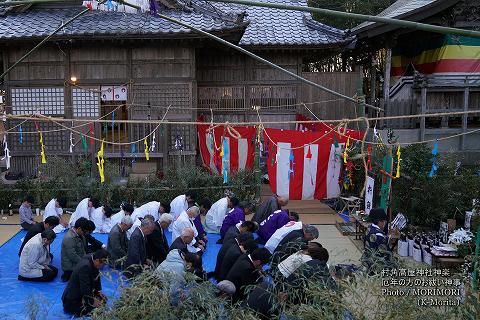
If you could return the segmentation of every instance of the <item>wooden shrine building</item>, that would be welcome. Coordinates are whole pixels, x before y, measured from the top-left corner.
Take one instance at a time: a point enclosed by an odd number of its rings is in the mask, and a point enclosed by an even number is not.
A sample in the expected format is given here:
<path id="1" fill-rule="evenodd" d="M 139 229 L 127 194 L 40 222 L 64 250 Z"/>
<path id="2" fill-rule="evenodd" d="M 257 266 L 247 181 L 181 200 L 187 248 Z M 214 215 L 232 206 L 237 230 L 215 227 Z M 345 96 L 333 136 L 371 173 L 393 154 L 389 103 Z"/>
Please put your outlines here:
<path id="1" fill-rule="evenodd" d="M 15 115 L 36 114 L 73 119 L 71 123 L 64 124 L 87 136 L 86 151 L 77 132 L 73 135 L 74 149 L 70 154 L 70 134 L 69 130 L 53 131 L 61 128 L 55 123 L 37 122 L 43 132 L 47 157 L 54 155 L 73 157 L 91 156 L 98 151 L 100 144 L 95 140 L 91 145 L 88 137 L 93 132 L 96 138 L 104 137 L 109 141 L 124 143 L 140 140 L 155 128 L 148 120 L 164 118 L 168 121 L 192 121 L 204 113 L 208 121 L 212 110 L 215 120 L 241 121 L 258 119 L 250 106 L 261 106 L 264 120 L 294 120 L 297 103 L 336 98 L 304 85 L 282 73 L 180 26 L 148 13 L 129 13 L 119 8 L 115 11 L 90 11 L 65 27 L 47 43 L 8 73 L 0 87 L 4 91 L 6 111 Z M 254 52 L 291 71 L 353 96 L 358 74 L 310 75 L 303 71 L 305 60 L 312 56 L 338 54 L 355 39 L 345 32 L 314 21 L 310 14 L 264 8 L 222 4 L 197 0 L 164 0 L 159 2 L 161 13 L 195 26 Z M 81 1 L 67 1 L 60 3 L 0 8 L 0 71 L 5 70 L 59 26 L 84 9 Z M 191 125 L 162 125 L 155 133 L 156 149 L 150 153 L 153 170 L 162 170 L 176 162 L 180 153 L 192 164 L 196 154 L 196 128 Z M 33 121 L 21 124 L 23 133 L 21 144 L 17 127 L 7 135 L 12 157 L 11 170 L 29 175 L 36 174 L 40 158 L 38 135 L 28 133 L 36 130 Z M 143 159 L 144 141 L 138 141 L 133 150 L 130 145 L 106 146 L 105 158 L 113 162 L 125 161 L 137 157 L 139 163 Z M 353 116 L 354 108 L 347 109 L 343 101 L 326 102 L 322 107 L 328 106 L 327 118 L 340 118 Z M 80 126 L 74 119 L 97 119 L 101 117 L 112 121 L 104 126 L 100 124 Z M 267 0 L 286 4 L 307 5 L 305 0 Z M 114 122 L 120 120 L 143 120 L 142 124 L 119 124 Z M 19 125 L 21 121 L 8 121 L 7 129 Z M 174 147 L 181 140 L 181 151 Z"/>

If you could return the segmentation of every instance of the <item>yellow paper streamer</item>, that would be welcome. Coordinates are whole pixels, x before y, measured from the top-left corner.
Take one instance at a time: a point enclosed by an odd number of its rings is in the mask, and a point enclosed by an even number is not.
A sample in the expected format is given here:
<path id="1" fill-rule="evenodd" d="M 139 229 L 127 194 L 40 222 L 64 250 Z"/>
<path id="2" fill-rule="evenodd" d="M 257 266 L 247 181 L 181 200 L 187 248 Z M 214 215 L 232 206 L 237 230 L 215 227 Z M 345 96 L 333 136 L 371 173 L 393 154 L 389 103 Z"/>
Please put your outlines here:
<path id="1" fill-rule="evenodd" d="M 400 170 L 401 154 L 400 145 L 399 145 L 396 153 L 397 155 L 397 167 L 396 174 L 395 178 L 399 178 L 400 176 Z"/>
<path id="2" fill-rule="evenodd" d="M 144 141 L 145 149 L 144 151 L 146 160 L 149 161 L 149 149 L 147 140 L 145 137 Z"/>
<path id="3" fill-rule="evenodd" d="M 348 137 L 345 149 L 343 155 L 344 162 L 346 165 L 347 161 L 347 153 L 350 143 L 350 141 Z"/>
<path id="4" fill-rule="evenodd" d="M 39 131 L 40 139 L 39 141 L 41 146 L 41 162 L 42 164 L 46 164 L 47 163 L 46 158 L 45 152 L 45 148 L 43 140 L 43 136 L 41 131 Z"/>
<path id="5" fill-rule="evenodd" d="M 101 183 L 104 183 L 105 181 L 104 168 L 104 141 L 103 139 L 101 145 L 100 149 L 97 154 L 97 164 L 99 172 Z"/>

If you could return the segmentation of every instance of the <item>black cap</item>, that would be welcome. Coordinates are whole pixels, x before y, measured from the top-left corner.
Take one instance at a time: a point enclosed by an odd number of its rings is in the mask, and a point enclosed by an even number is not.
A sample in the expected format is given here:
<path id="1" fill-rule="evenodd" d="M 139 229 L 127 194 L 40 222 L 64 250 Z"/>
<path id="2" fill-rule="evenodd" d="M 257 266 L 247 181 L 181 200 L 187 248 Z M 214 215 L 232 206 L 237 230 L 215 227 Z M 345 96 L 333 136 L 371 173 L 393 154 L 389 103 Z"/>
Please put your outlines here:
<path id="1" fill-rule="evenodd" d="M 387 216 L 384 209 L 382 208 L 375 208 L 371 210 L 369 214 L 365 219 L 365 221 L 370 221 L 368 222 L 377 221 L 387 220 Z"/>

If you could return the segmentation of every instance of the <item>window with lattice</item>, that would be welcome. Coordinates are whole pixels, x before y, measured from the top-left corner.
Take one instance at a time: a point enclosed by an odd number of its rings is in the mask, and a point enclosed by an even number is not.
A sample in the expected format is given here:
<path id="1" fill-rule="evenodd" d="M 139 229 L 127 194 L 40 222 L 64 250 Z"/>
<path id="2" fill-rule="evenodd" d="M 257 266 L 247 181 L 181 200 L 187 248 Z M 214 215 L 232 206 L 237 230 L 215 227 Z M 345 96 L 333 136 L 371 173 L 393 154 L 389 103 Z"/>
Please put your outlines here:
<path id="1" fill-rule="evenodd" d="M 175 147 L 178 141 L 182 146 L 183 151 L 191 151 L 195 150 L 195 126 L 189 125 L 172 125 L 170 130 L 170 150 L 179 150 Z"/>
<path id="2" fill-rule="evenodd" d="M 87 88 L 83 89 L 77 88 L 73 88 L 72 92 L 73 106 L 73 116 L 75 117 L 82 118 L 99 117 L 100 107 L 100 94 L 98 86 L 97 88 Z"/>
<path id="3" fill-rule="evenodd" d="M 198 87 L 198 108 L 203 109 L 224 110 L 241 111 L 245 109 L 245 87 Z"/>
<path id="4" fill-rule="evenodd" d="M 64 115 L 64 87 L 52 87 L 50 88 L 15 88 L 11 89 L 12 105 L 12 113 L 15 115 L 40 113 L 46 115 Z"/>
<path id="5" fill-rule="evenodd" d="M 132 119 L 161 119 L 169 105 L 172 107 L 169 112 L 169 114 L 188 114 L 192 112 L 191 107 L 192 107 L 191 90 L 189 83 L 179 83 L 175 84 L 141 85 L 133 85 L 133 92 L 130 98 L 130 107 Z"/>
<path id="6" fill-rule="evenodd" d="M 280 109 L 287 110 L 295 110 L 296 108 L 295 104 L 297 103 L 297 86 L 252 86 L 250 89 L 251 106 L 272 107 L 276 107 Z"/>
<path id="7" fill-rule="evenodd" d="M 19 134 L 8 134 L 10 148 L 14 153 L 19 152 L 26 154 L 39 154 L 40 150 L 39 134 L 34 122 L 30 121 L 25 122 L 18 120 L 13 120 L 9 122 L 10 128 L 15 127 L 14 132 L 20 132 L 20 125 L 23 133 L 21 139 Z M 38 129 L 43 132 L 42 133 L 46 153 L 47 157 L 53 153 L 51 152 L 58 152 L 67 151 L 69 147 L 69 135 L 68 130 L 66 130 L 57 124 L 50 122 L 37 121 Z"/>

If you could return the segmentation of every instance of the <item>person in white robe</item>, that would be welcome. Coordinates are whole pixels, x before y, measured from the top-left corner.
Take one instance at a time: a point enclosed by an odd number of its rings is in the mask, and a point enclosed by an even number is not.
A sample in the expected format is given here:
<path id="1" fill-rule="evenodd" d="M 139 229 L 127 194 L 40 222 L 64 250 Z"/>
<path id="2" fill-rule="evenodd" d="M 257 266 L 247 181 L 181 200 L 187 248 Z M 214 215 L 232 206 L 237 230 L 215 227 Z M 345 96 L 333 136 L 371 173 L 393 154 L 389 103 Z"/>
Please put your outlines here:
<path id="1" fill-rule="evenodd" d="M 208 233 L 220 233 L 220 231 L 223 221 L 229 210 L 228 205 L 229 201 L 229 197 L 225 197 L 220 199 L 213 204 L 206 214 L 205 219 L 205 231 Z"/>
<path id="2" fill-rule="evenodd" d="M 59 217 L 60 223 L 52 229 L 56 233 L 60 233 L 64 231 L 68 226 L 68 222 L 63 217 L 63 208 L 66 204 L 66 199 L 58 197 L 58 198 L 51 199 L 46 206 L 44 212 L 43 217 L 43 221 L 50 216 L 55 216 Z"/>
<path id="3" fill-rule="evenodd" d="M 147 215 L 152 215 L 155 219 L 156 222 L 159 218 L 161 209 L 161 205 L 160 202 L 156 201 L 152 201 L 145 204 L 134 210 L 132 214 L 132 218 L 134 221 L 139 218 L 143 218 Z"/>
<path id="4" fill-rule="evenodd" d="M 181 213 L 185 211 L 196 202 L 196 194 L 191 191 L 187 191 L 186 193 L 178 196 L 171 201 L 170 206 L 170 213 L 173 217 L 175 221 Z M 171 232 L 173 227 L 174 226 L 170 225 L 169 229 Z"/>
<path id="5" fill-rule="evenodd" d="M 110 217 L 111 221 L 112 227 L 115 225 L 120 223 L 125 216 L 126 215 L 127 215 L 131 216 L 134 211 L 134 206 L 128 203 L 122 203 L 120 207 L 121 210 L 117 213 L 114 214 Z"/>
<path id="6" fill-rule="evenodd" d="M 204 249 L 205 243 L 199 239 L 198 244 L 195 238 L 198 236 L 198 232 L 196 226 L 195 228 L 194 219 L 200 214 L 200 210 L 197 206 L 193 206 L 182 212 L 178 217 L 172 224 L 173 225 L 172 232 L 172 242 L 176 239 L 181 236 L 184 229 L 191 228 L 194 232 L 194 238 L 188 246 L 188 250 L 192 252 L 196 252 Z M 195 246 L 195 249 L 192 248 Z"/>
<path id="7" fill-rule="evenodd" d="M 90 220 L 90 216 L 94 209 L 99 208 L 100 204 L 99 200 L 95 198 L 86 198 L 81 201 L 80 201 L 70 219 L 69 223 L 70 227 L 74 226 L 76 221 L 81 217 L 83 217 Z"/>
<path id="8" fill-rule="evenodd" d="M 90 220 L 95 223 L 95 228 L 94 232 L 97 233 L 109 233 L 111 228 L 114 226 L 111 224 L 111 220 L 110 218 L 112 214 L 112 210 L 110 207 L 106 206 L 101 206 L 95 209 L 94 209 L 92 213 L 91 214 L 91 218 Z"/>
<path id="9" fill-rule="evenodd" d="M 154 201 L 145 204 L 135 209 L 134 210 L 131 216 L 134 223 L 132 228 L 127 231 L 127 238 L 130 239 L 130 237 L 138 225 L 139 227 L 142 220 L 145 216 L 150 215 L 154 217 L 154 222 L 158 220 L 160 215 L 166 212 L 163 212 L 163 207 L 160 202 Z"/>

